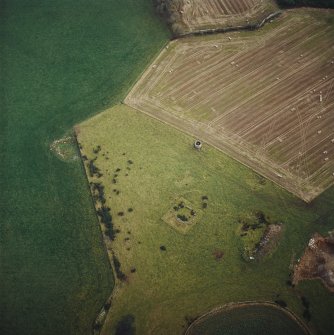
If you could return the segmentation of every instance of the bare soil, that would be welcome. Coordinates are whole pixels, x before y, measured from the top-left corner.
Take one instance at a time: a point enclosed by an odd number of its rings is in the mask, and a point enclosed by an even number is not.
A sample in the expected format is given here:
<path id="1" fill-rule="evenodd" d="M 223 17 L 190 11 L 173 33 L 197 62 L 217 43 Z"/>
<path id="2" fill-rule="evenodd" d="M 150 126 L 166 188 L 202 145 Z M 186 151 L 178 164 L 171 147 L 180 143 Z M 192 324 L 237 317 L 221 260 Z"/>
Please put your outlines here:
<path id="1" fill-rule="evenodd" d="M 294 271 L 293 280 L 293 284 L 297 285 L 299 281 L 307 279 L 321 279 L 324 284 L 331 292 L 334 292 L 334 237 L 323 237 L 319 234 L 315 234 L 310 240 L 307 248 L 299 263 L 295 266 Z"/>
<path id="2" fill-rule="evenodd" d="M 280 224 L 270 224 L 266 229 L 260 242 L 259 246 L 257 250 L 257 257 L 263 257 L 273 251 L 278 243 L 280 237 L 282 232 L 282 225 Z"/>

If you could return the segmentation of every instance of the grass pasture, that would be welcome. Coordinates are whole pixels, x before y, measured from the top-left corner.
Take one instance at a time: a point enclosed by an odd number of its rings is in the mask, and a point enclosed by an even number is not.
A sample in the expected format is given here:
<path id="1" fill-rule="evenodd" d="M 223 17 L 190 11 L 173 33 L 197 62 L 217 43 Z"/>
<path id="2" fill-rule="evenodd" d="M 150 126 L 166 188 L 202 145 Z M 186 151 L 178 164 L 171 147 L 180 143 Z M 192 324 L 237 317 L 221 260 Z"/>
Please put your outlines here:
<path id="1" fill-rule="evenodd" d="M 278 10 L 277 6 L 274 1 L 270 0 L 193 0 L 191 1 L 185 0 L 177 1 L 176 0 L 178 13 L 180 13 L 180 21 L 178 22 L 181 26 L 183 32 L 187 33 L 202 30 L 247 25 L 255 23 L 259 23 L 263 20 L 270 14 Z"/>
<path id="2" fill-rule="evenodd" d="M 150 0 L 79 0 L 75 1 L 69 0 L 0 0 L 0 11 L 0 185 L 0 335 L 77 335 L 91 334 L 93 321 L 113 288 L 113 278 L 109 265 L 81 161 L 72 159 L 77 152 L 66 139 L 74 124 L 120 100 L 148 62 L 161 48 L 169 37 L 168 31 L 156 16 Z"/>
<path id="3" fill-rule="evenodd" d="M 102 334 L 113 334 L 119 322 L 131 316 L 137 335 L 157 334 L 162 335 L 183 334 L 189 321 L 221 305 L 231 302 L 284 300 L 290 309 L 302 318 L 304 310 L 300 296 L 309 298 L 312 319 L 307 325 L 322 335 L 331 335 L 334 329 L 332 314 L 334 306 L 334 296 L 316 281 L 302 283 L 293 289 L 288 285 L 290 266 L 303 252 L 305 246 L 314 231 L 326 232 L 334 228 L 334 221 L 331 216 L 334 203 L 334 188 L 329 189 L 309 205 L 301 200 L 210 146 L 204 144 L 202 151 L 193 149 L 194 138 L 123 104 L 114 107 L 78 125 L 78 139 L 82 146 L 82 154 L 87 156 L 88 161 L 93 159 L 102 176 L 89 177 L 90 182 L 98 182 L 104 185 L 106 206 L 110 207 L 115 229 L 119 230 L 111 247 L 121 265 L 120 269 L 127 277 L 127 281 L 117 281 L 112 304 Z M 252 218 L 257 211 L 262 211 L 271 223 L 281 222 L 284 227 L 280 242 L 274 252 L 259 262 L 244 262 L 239 217 Z M 179 232 L 162 220 L 163 216 L 183 198 L 203 212 L 201 219 L 185 233 Z"/>
<path id="4" fill-rule="evenodd" d="M 171 226 L 178 231 L 182 233 L 187 233 L 191 228 L 195 224 L 201 219 L 203 212 L 196 207 L 190 202 L 183 198 L 179 198 L 174 203 L 173 207 L 169 209 L 167 213 L 162 217 L 162 220 Z M 198 200 L 199 203 L 199 199 Z"/>
<path id="5" fill-rule="evenodd" d="M 306 201 L 310 201 L 333 184 L 334 178 L 334 89 L 334 12 L 322 10 L 304 10 L 286 11 L 283 16 L 255 32 L 237 32 L 212 36 L 187 38 L 171 42 L 147 70 L 126 98 L 126 104 L 172 125 L 213 145 L 289 190 Z"/>

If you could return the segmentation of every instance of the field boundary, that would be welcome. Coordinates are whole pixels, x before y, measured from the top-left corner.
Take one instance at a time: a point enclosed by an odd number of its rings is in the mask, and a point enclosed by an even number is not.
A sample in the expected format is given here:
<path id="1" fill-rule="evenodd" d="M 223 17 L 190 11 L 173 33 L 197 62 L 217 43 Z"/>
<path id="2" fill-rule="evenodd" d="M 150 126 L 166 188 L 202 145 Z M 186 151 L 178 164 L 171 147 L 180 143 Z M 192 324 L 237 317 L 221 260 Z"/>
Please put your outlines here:
<path id="1" fill-rule="evenodd" d="M 306 335 L 312 335 L 312 333 L 305 323 L 290 310 L 288 308 L 284 308 L 275 303 L 268 301 L 258 302 L 260 301 L 246 301 L 244 302 L 232 302 L 215 308 L 209 311 L 197 318 L 190 325 L 185 331 L 184 335 L 190 335 L 193 327 L 200 323 L 204 320 L 225 310 L 233 309 L 242 307 L 247 306 L 269 306 L 281 311 L 296 322 L 304 331 Z"/>
<path id="2" fill-rule="evenodd" d="M 124 94 L 124 99 L 119 103 L 123 104 L 126 98 L 130 93 L 139 80 L 140 80 L 145 73 L 152 64 L 153 61 L 159 57 L 162 52 L 170 43 L 172 39 L 168 40 L 167 40 L 163 45 L 151 58 L 152 61 L 147 64 L 140 73 L 134 81 L 132 85 L 131 84 Z M 117 105 L 117 103 L 115 103 L 115 104 L 109 107 L 108 108 L 107 110 Z M 100 112 L 95 115 L 98 115 L 102 112 Z"/>
<path id="3" fill-rule="evenodd" d="M 102 225 L 98 216 L 97 211 L 96 205 L 95 205 L 86 169 L 84 164 L 84 160 L 81 153 L 80 144 L 77 137 L 78 126 L 73 126 L 73 133 L 74 143 L 76 148 L 78 152 L 81 167 L 85 176 L 86 183 L 86 187 L 89 193 L 89 194 L 95 215 L 96 219 L 96 223 L 98 224 L 100 232 L 100 239 L 103 245 L 103 249 L 105 250 L 105 254 L 108 260 L 108 263 L 110 267 L 114 284 L 111 292 L 103 305 L 100 309 L 96 317 L 91 326 L 92 334 L 95 335 L 100 334 L 106 320 L 109 308 L 107 310 L 105 305 L 111 305 L 115 292 L 117 284 L 117 279 L 115 275 L 115 271 L 113 261 L 108 251 L 108 247 L 103 234 Z M 97 330 L 96 327 L 97 324 L 101 325 L 100 330 Z"/>

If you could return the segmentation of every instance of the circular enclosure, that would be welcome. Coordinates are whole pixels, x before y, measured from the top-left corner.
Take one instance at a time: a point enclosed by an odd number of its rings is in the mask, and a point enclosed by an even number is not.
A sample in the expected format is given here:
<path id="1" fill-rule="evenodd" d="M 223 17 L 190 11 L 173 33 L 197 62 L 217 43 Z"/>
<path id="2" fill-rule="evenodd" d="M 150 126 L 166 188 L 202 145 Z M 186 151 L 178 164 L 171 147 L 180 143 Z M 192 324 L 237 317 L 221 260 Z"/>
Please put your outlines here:
<path id="1" fill-rule="evenodd" d="M 185 335 L 262 335 L 306 335 L 310 334 L 302 322 L 296 318 L 293 314 L 286 310 L 269 303 L 252 303 L 248 304 L 237 304 L 220 308 L 213 311 L 201 317 L 191 324 Z"/>
<path id="2" fill-rule="evenodd" d="M 194 143 L 194 147 L 199 150 L 199 148 L 200 150 L 202 146 L 202 142 L 200 140 L 196 140 Z"/>

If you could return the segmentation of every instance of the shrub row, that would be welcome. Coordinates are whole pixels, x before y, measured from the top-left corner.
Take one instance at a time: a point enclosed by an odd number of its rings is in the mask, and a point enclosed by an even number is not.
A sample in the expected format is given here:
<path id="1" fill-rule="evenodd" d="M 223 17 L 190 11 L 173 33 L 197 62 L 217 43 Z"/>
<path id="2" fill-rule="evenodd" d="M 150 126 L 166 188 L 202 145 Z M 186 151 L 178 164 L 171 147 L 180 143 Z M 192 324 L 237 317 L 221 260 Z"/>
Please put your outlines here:
<path id="1" fill-rule="evenodd" d="M 119 230 L 115 229 L 114 230 L 113 224 L 112 217 L 110 213 L 111 209 L 109 207 L 105 206 L 106 199 L 105 198 L 104 187 L 101 183 L 95 182 L 94 183 L 90 183 L 94 201 L 95 201 L 95 205 L 98 201 L 100 203 L 101 207 L 96 209 L 96 212 L 99 217 L 101 222 L 105 225 L 106 230 L 105 230 L 104 234 L 110 238 L 110 240 L 114 240 Z"/>
<path id="2" fill-rule="evenodd" d="M 93 196 L 95 202 L 98 201 L 103 205 L 106 201 L 104 194 L 104 186 L 100 183 L 90 183 Z"/>
<path id="3" fill-rule="evenodd" d="M 101 222 L 105 225 L 106 228 L 105 235 L 109 237 L 111 239 L 109 240 L 114 240 L 116 236 L 116 235 L 119 231 L 120 230 L 115 230 L 113 226 L 112 217 L 110 213 L 110 208 L 103 205 L 98 210 L 97 208 L 97 213 L 100 218 Z"/>
<path id="4" fill-rule="evenodd" d="M 116 275 L 119 280 L 124 281 L 128 278 L 127 277 L 121 270 L 121 264 L 117 257 L 114 254 L 113 256 L 113 261 L 115 269 Z"/>
<path id="5" fill-rule="evenodd" d="M 89 171 L 90 177 L 92 177 L 97 176 L 95 177 L 99 178 L 103 175 L 102 174 L 100 170 L 94 163 L 96 159 L 97 158 L 90 160 L 87 164 L 88 169 Z"/>

